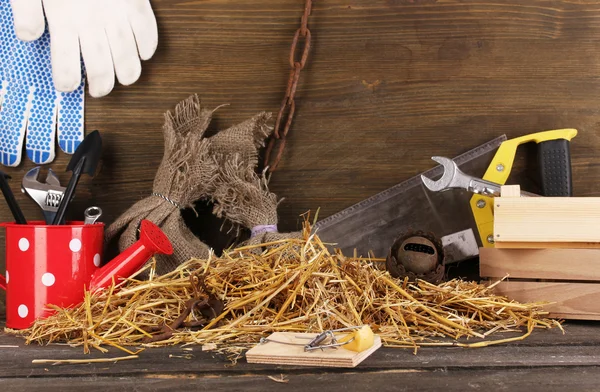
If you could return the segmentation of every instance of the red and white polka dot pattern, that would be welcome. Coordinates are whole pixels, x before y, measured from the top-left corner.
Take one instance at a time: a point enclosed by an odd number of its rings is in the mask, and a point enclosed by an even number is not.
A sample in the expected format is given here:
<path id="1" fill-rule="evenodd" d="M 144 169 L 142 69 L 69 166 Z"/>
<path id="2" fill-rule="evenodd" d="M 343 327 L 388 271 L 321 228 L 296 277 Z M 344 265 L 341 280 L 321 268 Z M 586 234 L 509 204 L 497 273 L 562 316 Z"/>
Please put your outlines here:
<path id="1" fill-rule="evenodd" d="M 77 304 L 83 299 L 84 289 L 89 283 L 93 273 L 99 268 L 102 258 L 104 224 L 89 225 L 77 224 L 54 226 L 47 226 L 41 222 L 31 222 L 26 225 L 6 224 L 6 277 L 7 294 L 6 299 L 7 327 L 17 329 L 28 328 L 36 318 L 46 317 L 52 312 L 46 308 L 46 303 L 65 307 Z"/>

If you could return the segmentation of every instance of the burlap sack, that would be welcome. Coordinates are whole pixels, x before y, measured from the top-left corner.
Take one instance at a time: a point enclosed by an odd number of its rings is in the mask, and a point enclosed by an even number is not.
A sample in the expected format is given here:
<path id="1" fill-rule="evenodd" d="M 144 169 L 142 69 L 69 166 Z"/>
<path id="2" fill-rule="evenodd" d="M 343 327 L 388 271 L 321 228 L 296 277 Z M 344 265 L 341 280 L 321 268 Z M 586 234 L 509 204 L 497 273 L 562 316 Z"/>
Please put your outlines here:
<path id="1" fill-rule="evenodd" d="M 108 242 L 123 229 L 125 229 L 119 240 L 119 247 L 121 252 L 137 240 L 137 233 L 141 220 L 147 219 L 157 224 L 171 240 L 174 250 L 174 254 L 169 256 L 163 255 L 157 256 L 157 273 L 162 274 L 170 271 L 183 262 L 195 257 L 202 258 L 208 256 L 209 250 L 208 246 L 194 236 L 186 226 L 181 216 L 180 209 L 192 207 L 194 201 L 208 196 L 212 189 L 211 187 L 217 172 L 214 160 L 209 155 L 208 140 L 203 138 L 214 111 L 202 108 L 198 96 L 193 96 L 177 105 L 173 114 L 169 112 L 165 115 L 164 133 L 165 147 L 164 155 L 155 177 L 152 192 L 148 197 L 136 203 L 110 226 L 105 233 Z"/>
<path id="2" fill-rule="evenodd" d="M 121 252 L 137 240 L 137 231 L 141 220 L 147 219 L 157 224 L 165 233 L 173 243 L 174 253 L 170 256 L 157 256 L 156 273 L 161 274 L 169 272 L 182 263 L 192 258 L 207 258 L 209 253 L 209 247 L 201 241 L 188 229 L 180 213 L 180 209 L 193 207 L 193 202 L 204 198 L 209 199 L 213 198 L 220 165 L 237 157 L 249 165 L 256 166 L 258 162 L 258 148 L 264 145 L 264 140 L 273 130 L 268 125 L 271 115 L 263 112 L 246 121 L 220 132 L 209 138 L 203 138 L 215 110 L 202 109 L 199 98 L 195 95 L 177 105 L 175 112 L 166 114 L 164 127 L 165 149 L 163 159 L 157 171 L 151 195 L 136 203 L 107 229 L 106 236 L 107 242 L 124 229 L 119 241 Z"/>

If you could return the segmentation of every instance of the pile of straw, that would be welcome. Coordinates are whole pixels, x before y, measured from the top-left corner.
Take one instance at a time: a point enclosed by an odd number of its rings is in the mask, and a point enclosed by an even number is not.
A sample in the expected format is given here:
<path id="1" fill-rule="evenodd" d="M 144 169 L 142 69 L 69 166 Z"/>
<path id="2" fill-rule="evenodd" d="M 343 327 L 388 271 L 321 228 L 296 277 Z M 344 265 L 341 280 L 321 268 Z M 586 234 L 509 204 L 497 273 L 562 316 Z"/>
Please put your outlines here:
<path id="1" fill-rule="evenodd" d="M 133 354 L 126 346 L 153 346 L 191 343 L 216 345 L 220 349 L 239 353 L 274 331 L 318 332 L 329 329 L 369 324 L 387 346 L 416 348 L 427 345 L 448 345 L 476 347 L 522 339 L 528 336 L 534 328 L 560 327 L 559 323 L 545 318 L 539 304 L 521 304 L 493 294 L 490 289 L 477 283 L 454 280 L 435 286 L 423 281 L 412 283 L 395 279 L 377 266 L 376 260 L 343 257 L 329 252 L 324 244 L 306 226 L 303 239 L 285 239 L 266 244 L 248 246 L 229 251 L 219 258 L 212 256 L 205 260 L 191 260 L 167 275 L 155 276 L 150 270 L 150 281 L 141 281 L 131 278 L 98 294 L 87 294 L 84 302 L 74 309 L 57 309 L 56 315 L 35 323 L 25 334 L 28 342 L 66 342 L 72 345 L 83 345 L 87 352 L 91 346 L 105 352 L 104 345 L 111 345 Z M 220 300 L 225 304 L 224 310 L 203 327 L 177 330 L 166 340 L 148 343 L 148 339 L 158 333 L 156 326 L 168 325 L 181 314 L 190 298 L 209 295 Z M 508 331 L 525 333 L 517 337 L 487 341 L 488 334 Z M 460 338 L 480 338 L 471 343 L 440 341 L 444 337 L 456 340 Z M 186 320 L 191 323 L 201 321 L 203 314 L 193 311 Z"/>

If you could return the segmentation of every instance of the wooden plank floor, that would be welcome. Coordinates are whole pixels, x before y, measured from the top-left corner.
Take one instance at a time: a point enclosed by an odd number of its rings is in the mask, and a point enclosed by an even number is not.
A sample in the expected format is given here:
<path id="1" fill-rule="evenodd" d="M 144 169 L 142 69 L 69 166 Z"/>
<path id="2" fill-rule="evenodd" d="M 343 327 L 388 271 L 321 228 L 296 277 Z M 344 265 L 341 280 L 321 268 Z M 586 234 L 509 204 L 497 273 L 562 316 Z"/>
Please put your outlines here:
<path id="1" fill-rule="evenodd" d="M 600 337 L 596 325 L 588 323 L 572 323 L 566 325 L 566 335 L 557 330 L 537 331 L 527 340 L 508 345 L 474 349 L 450 348 L 422 348 L 415 356 L 411 350 L 382 348 L 354 369 L 337 369 L 249 364 L 242 358 L 234 367 L 225 357 L 209 352 L 202 352 L 198 346 L 190 346 L 194 351 L 185 351 L 180 347 L 147 349 L 141 353 L 139 359 L 110 363 L 68 365 L 32 364 L 32 359 L 72 359 L 122 356 L 113 350 L 108 354 L 93 353 L 84 356 L 81 348 L 54 345 L 48 346 L 24 345 L 21 338 L 0 334 L 0 390 L 72 390 L 103 391 L 108 389 L 156 391 L 171 390 L 242 390 L 259 391 L 285 389 L 289 391 L 354 390 L 368 391 L 475 390 L 528 390 L 561 391 L 568 387 L 578 391 L 597 390 L 600 379 Z M 268 378 L 282 376 L 289 381 L 285 384 L 277 383 Z M 2 348 L 3 345 L 18 345 L 18 348 Z M 191 354 L 189 360 L 180 357 Z"/>

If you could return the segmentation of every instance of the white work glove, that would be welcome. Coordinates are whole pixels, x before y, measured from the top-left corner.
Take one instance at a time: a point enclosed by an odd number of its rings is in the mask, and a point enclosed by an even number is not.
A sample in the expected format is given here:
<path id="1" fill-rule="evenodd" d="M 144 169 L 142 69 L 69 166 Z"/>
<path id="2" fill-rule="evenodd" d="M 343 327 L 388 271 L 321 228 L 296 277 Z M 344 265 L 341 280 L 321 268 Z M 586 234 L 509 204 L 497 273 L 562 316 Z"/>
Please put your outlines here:
<path id="1" fill-rule="evenodd" d="M 129 85 L 137 81 L 141 73 L 140 59 L 145 60 L 151 58 L 157 48 L 158 36 L 156 20 L 149 0 L 11 0 L 16 35 L 22 40 L 29 41 L 39 38 L 45 30 L 44 13 L 48 23 L 51 40 L 52 71 L 56 90 L 67 92 L 75 90 L 81 83 L 80 51 L 85 65 L 90 95 L 97 98 L 106 95 L 113 89 L 115 74 L 121 84 Z"/>

